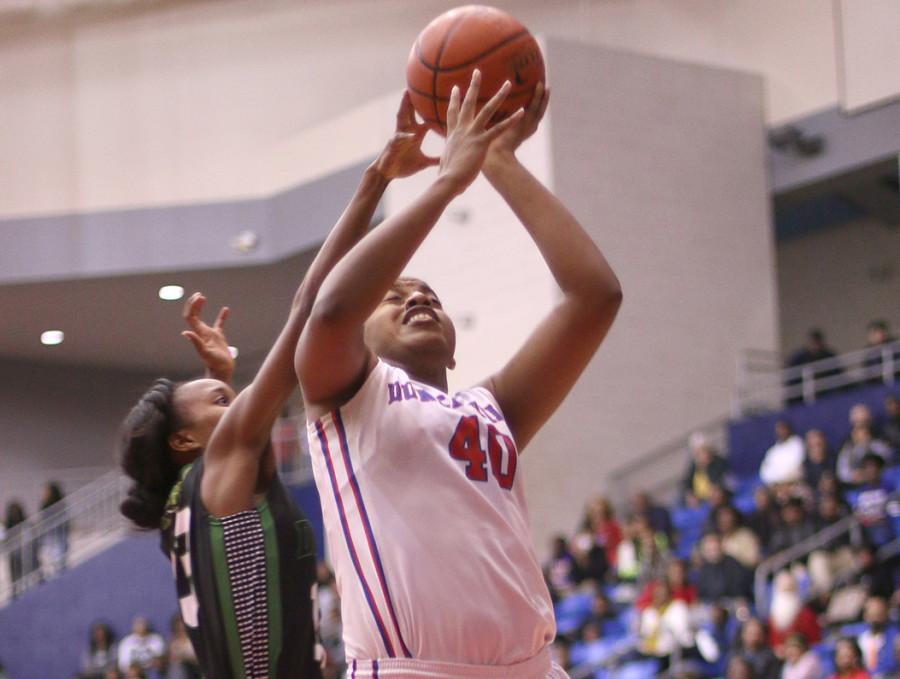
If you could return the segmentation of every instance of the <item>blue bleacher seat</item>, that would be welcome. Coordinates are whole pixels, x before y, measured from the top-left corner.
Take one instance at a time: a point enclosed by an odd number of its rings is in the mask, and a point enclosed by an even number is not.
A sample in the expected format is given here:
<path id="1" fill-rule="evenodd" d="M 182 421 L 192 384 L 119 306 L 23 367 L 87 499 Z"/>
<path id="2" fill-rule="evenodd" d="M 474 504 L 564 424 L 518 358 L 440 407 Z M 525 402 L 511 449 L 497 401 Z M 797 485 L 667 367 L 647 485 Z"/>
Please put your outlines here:
<path id="1" fill-rule="evenodd" d="M 653 679 L 659 671 L 659 663 L 657 660 L 649 659 L 626 663 L 615 672 L 616 679 Z"/>
<path id="2" fill-rule="evenodd" d="M 592 607 L 593 597 L 591 593 L 578 592 L 570 595 L 556 602 L 554 608 L 556 619 L 574 617 L 578 617 L 585 618 L 590 612 Z"/>
<path id="3" fill-rule="evenodd" d="M 856 623 L 853 623 L 841 626 L 840 631 L 840 636 L 847 636 L 856 637 L 868 628 L 868 624 L 864 622 L 860 622 Z"/>
<path id="4" fill-rule="evenodd" d="M 825 676 L 829 676 L 835 671 L 833 658 L 834 648 L 834 643 L 824 642 L 813 647 L 813 650 L 819 658 Z"/>

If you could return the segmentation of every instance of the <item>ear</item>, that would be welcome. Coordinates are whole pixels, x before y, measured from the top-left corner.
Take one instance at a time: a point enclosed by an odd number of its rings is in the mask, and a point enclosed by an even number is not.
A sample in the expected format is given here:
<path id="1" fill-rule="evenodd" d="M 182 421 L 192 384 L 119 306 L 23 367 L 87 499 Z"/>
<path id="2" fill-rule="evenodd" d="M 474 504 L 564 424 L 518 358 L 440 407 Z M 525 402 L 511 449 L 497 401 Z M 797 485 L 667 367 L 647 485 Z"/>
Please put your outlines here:
<path id="1" fill-rule="evenodd" d="M 450 357 L 448 361 L 447 368 L 447 369 L 451 370 L 455 369 L 456 363 L 455 357 Z"/>
<path id="2" fill-rule="evenodd" d="M 170 434 L 167 440 L 170 447 L 175 453 L 188 453 L 193 452 L 200 448 L 200 444 L 189 430 L 183 429 L 177 432 Z"/>

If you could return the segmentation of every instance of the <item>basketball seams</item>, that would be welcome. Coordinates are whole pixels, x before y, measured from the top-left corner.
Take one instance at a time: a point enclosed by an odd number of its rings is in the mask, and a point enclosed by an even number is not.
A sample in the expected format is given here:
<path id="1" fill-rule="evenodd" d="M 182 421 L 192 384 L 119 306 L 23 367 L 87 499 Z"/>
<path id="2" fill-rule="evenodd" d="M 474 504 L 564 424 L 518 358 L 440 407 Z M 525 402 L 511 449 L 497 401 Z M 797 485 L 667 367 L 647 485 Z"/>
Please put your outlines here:
<path id="1" fill-rule="evenodd" d="M 432 69 L 442 73 L 446 73 L 467 68 L 490 56 L 496 51 L 513 43 L 522 38 L 532 38 L 531 33 L 526 29 L 525 29 L 506 38 L 480 54 L 476 55 L 461 63 L 450 66 L 441 66 L 440 63 Z M 448 41 L 450 36 L 447 34 Z"/>
<path id="2" fill-rule="evenodd" d="M 435 117 L 440 121 L 441 118 L 438 106 L 437 91 L 437 81 L 440 71 L 440 66 L 441 58 L 450 38 L 466 17 L 464 13 L 453 22 L 444 35 L 437 53 L 435 67 L 433 71 L 432 84 L 432 89 L 433 105 L 435 113 Z M 446 127 L 446 121 L 441 121 L 441 126 Z"/>

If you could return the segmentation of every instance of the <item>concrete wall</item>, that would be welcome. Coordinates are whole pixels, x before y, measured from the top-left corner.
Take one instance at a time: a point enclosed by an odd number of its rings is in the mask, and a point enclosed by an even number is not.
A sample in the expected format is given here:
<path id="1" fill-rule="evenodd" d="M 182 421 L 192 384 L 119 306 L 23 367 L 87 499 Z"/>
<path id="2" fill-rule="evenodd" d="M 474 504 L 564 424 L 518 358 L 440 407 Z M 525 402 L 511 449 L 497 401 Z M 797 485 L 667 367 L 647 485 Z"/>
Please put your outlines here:
<path id="1" fill-rule="evenodd" d="M 555 77 L 556 106 L 551 126 L 553 182 L 556 190 L 608 256 L 623 283 L 624 303 L 615 327 L 576 388 L 525 455 L 532 520 L 538 546 L 543 549 L 551 532 L 574 526 L 586 498 L 607 488 L 607 474 L 641 453 L 698 423 L 728 413 L 735 377 L 735 355 L 744 347 L 776 348 L 778 333 L 773 243 L 767 195 L 762 82 L 757 76 L 552 41 L 548 43 L 548 62 L 562 65 Z M 677 468 L 647 469 L 641 478 L 647 481 L 681 471 Z M 603 73 L 603 88 L 584 88 L 581 84 L 593 74 Z"/>
<path id="2" fill-rule="evenodd" d="M 355 142 L 354 134 L 336 134 L 326 146 L 301 149 L 294 143 L 303 131 L 403 85 L 407 53 L 417 33 L 435 15 L 459 3 L 452 0 L 354 0 L 310 2 L 233 0 L 229 2 L 173 4 L 133 16 L 52 21 L 16 31 L 0 28 L 0 105 L 4 122 L 0 132 L 0 217 L 236 199 L 270 193 L 283 185 L 281 156 L 295 154 L 316 168 Z M 536 32 L 656 55 L 765 74 L 768 120 L 778 121 L 834 105 L 838 98 L 832 6 L 820 0 L 731 0 L 630 0 L 622 3 L 605 0 L 498 0 L 494 3 L 513 12 Z M 602 82 L 603 74 L 592 71 L 579 85 L 584 88 Z M 560 66 L 550 61 L 551 79 Z"/>
<path id="3" fill-rule="evenodd" d="M 817 327 L 824 331 L 829 342 L 839 353 L 861 348 L 866 342 L 865 325 L 874 318 L 884 318 L 891 323 L 895 336 L 900 328 L 900 309 L 897 302 L 900 298 L 900 234 L 897 229 L 871 220 L 862 220 L 779 243 L 777 257 L 780 300 L 781 344 L 786 353 L 799 348 L 810 328 Z"/>
<path id="4" fill-rule="evenodd" d="M 119 422 L 156 375 L 4 361 L 0 365 L 0 470 L 0 507 L 15 496 L 23 501 L 29 515 L 38 509 L 42 484 L 56 477 L 58 469 L 85 467 L 112 468 L 114 464 L 113 450 Z"/>

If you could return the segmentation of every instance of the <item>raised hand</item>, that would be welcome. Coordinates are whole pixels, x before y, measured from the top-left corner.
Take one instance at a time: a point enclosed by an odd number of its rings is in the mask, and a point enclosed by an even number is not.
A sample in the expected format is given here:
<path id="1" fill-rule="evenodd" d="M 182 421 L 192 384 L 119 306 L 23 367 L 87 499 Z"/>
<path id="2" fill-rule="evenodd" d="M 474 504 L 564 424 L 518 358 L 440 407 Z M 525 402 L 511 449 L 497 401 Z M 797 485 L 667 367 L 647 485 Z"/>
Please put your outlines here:
<path id="1" fill-rule="evenodd" d="M 489 149 L 485 166 L 502 157 L 512 155 L 525 140 L 532 136 L 537 129 L 547 109 L 551 92 L 541 83 L 537 83 L 532 99 L 518 123 L 510 127 L 493 141 Z"/>
<path id="2" fill-rule="evenodd" d="M 476 114 L 476 110 L 481 80 L 480 71 L 476 69 L 473 73 L 470 85 L 461 104 L 460 91 L 455 85 L 452 91 L 447 113 L 447 141 L 440 163 L 440 175 L 450 179 L 459 194 L 473 181 L 480 171 L 491 143 L 510 129 L 519 124 L 523 116 L 521 109 L 505 120 L 488 129 L 488 124 L 509 93 L 511 86 L 508 80 L 495 95 Z"/>
<path id="3" fill-rule="evenodd" d="M 224 333 L 224 324 L 230 313 L 230 309 L 226 307 L 221 308 L 212 326 L 205 323 L 200 317 L 206 302 L 205 296 L 199 292 L 195 292 L 186 301 L 183 308 L 183 318 L 191 329 L 181 332 L 182 336 L 189 340 L 206 367 L 208 376 L 230 382 L 234 368 L 234 360 L 230 352 L 228 343 Z"/>
<path id="4" fill-rule="evenodd" d="M 425 168 L 439 164 L 439 158 L 426 155 L 421 151 L 421 144 L 428 129 L 427 125 L 417 123 L 409 92 L 405 91 L 397 113 L 395 133 L 375 162 L 375 169 L 388 181 L 413 175 Z"/>

